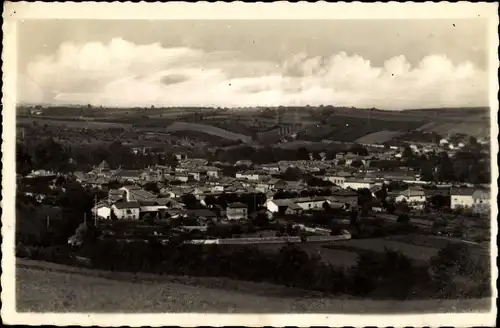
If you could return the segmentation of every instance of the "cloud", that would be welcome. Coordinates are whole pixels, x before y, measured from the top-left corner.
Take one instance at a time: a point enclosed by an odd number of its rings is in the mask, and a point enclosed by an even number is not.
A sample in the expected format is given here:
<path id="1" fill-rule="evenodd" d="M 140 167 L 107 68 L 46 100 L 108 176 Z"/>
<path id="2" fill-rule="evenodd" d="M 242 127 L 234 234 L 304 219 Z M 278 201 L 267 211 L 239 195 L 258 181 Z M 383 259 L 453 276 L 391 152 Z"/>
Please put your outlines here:
<path id="1" fill-rule="evenodd" d="M 381 67 L 374 67 L 370 61 L 358 55 L 349 55 L 343 52 L 321 57 L 311 57 L 304 53 L 292 54 L 289 59 L 281 63 L 251 61 L 234 52 L 216 52 L 212 53 L 190 48 L 164 48 L 158 43 L 147 45 L 138 45 L 119 39 L 114 39 L 106 44 L 94 42 L 85 44 L 65 43 L 51 56 L 39 57 L 29 63 L 19 80 L 19 101 L 27 103 L 65 104 L 86 104 L 110 106 L 213 106 L 236 107 L 290 105 L 327 105 L 369 107 L 392 109 L 456 106 L 482 106 L 488 103 L 488 89 L 486 72 L 467 62 L 455 64 L 444 55 L 429 55 L 413 67 L 403 55 L 388 59 Z"/>

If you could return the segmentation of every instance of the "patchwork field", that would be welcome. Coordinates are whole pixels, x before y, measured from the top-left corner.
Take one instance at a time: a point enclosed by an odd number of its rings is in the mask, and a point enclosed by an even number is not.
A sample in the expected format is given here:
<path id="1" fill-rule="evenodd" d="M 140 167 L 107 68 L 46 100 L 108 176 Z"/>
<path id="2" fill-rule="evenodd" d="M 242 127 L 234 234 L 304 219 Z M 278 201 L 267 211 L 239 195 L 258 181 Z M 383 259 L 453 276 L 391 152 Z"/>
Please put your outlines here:
<path id="1" fill-rule="evenodd" d="M 85 128 L 92 129 L 102 129 L 119 128 L 128 129 L 132 128 L 132 124 L 121 123 L 111 122 L 106 122 L 90 120 L 81 120 L 77 119 L 71 120 L 52 119 L 32 118 L 28 118 L 18 117 L 16 123 L 21 125 L 26 124 L 37 124 L 41 126 L 45 125 L 57 126 L 61 128 L 65 128 L 74 129 L 72 128 L 81 129 Z"/>
<path id="2" fill-rule="evenodd" d="M 240 140 L 247 143 L 251 143 L 251 137 L 241 134 L 231 132 L 213 126 L 201 124 L 180 122 L 176 122 L 166 128 L 166 132 L 192 131 L 197 131 L 217 136 L 222 138 L 236 141 Z"/>
<path id="3" fill-rule="evenodd" d="M 16 286 L 17 312 L 88 312 L 103 313 L 118 312 L 125 313 L 136 312 L 159 313 L 200 312 L 231 313 L 336 313 L 340 314 L 359 313 L 378 313 L 469 312 L 488 311 L 491 303 L 490 299 L 454 300 L 381 301 L 355 299 L 347 296 L 338 297 L 334 299 L 301 290 L 275 286 L 270 284 L 243 282 L 226 279 L 158 276 L 149 274 L 135 274 L 99 271 L 71 267 L 42 262 L 17 259 Z"/>
<path id="4" fill-rule="evenodd" d="M 381 144 L 390 140 L 402 134 L 401 132 L 389 131 L 383 130 L 385 131 L 382 131 L 371 133 L 360 138 L 356 140 L 357 143 L 366 144 Z"/>

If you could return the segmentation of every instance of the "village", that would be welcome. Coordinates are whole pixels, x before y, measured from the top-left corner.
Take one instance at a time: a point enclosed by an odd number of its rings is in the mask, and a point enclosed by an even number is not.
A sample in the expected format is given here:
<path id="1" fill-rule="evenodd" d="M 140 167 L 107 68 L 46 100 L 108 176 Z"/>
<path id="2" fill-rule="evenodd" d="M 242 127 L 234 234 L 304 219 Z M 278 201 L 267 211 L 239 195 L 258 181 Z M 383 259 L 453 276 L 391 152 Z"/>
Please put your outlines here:
<path id="1" fill-rule="evenodd" d="M 25 181 L 42 178 L 55 189 L 54 181 L 59 177 L 71 179 L 86 189 L 96 191 L 91 217 L 85 219 L 103 228 L 102 238 L 117 238 L 121 240 L 146 240 L 152 236 L 168 241 L 175 235 L 182 234 L 184 242 L 213 243 L 274 243 L 314 241 L 316 237 L 323 242 L 350 238 L 357 235 L 352 229 L 356 222 L 385 222 L 392 225 L 401 221 L 435 235 L 451 235 L 457 225 L 439 222 L 442 216 L 460 212 L 462 230 L 467 226 L 462 220 L 476 221 L 489 215 L 490 192 L 487 186 L 469 183 L 425 181 L 417 170 L 400 166 L 389 170 L 377 168 L 376 162 L 400 161 L 405 147 L 366 145 L 371 155 L 363 156 L 349 152 L 337 152 L 334 159 L 326 160 L 323 152 L 317 160 L 310 153 L 310 160 L 283 161 L 259 165 L 243 159 L 234 163 L 212 162 L 199 158 L 190 158 L 186 153 L 177 153 L 175 165 L 152 165 L 142 170 L 112 169 L 105 160 L 88 172 L 77 171 L 64 174 L 39 170 L 18 178 Z M 26 196 L 33 197 L 40 203 L 46 201 L 45 194 L 22 187 Z M 442 141 L 437 146 L 453 155 L 454 148 Z M 412 144 L 407 147 L 417 154 L 427 149 Z M 237 167 L 234 176 L 224 175 L 225 167 Z M 215 227 L 227 227 L 228 233 L 213 233 Z M 73 245 L 81 243 L 76 234 L 67 241 Z M 255 221 L 260 219 L 266 221 L 256 229 Z M 169 226 L 168 233 L 163 233 L 165 224 Z M 146 150 L 131 149 L 136 153 Z M 466 235 L 465 231 L 461 231 L 459 237 Z"/>

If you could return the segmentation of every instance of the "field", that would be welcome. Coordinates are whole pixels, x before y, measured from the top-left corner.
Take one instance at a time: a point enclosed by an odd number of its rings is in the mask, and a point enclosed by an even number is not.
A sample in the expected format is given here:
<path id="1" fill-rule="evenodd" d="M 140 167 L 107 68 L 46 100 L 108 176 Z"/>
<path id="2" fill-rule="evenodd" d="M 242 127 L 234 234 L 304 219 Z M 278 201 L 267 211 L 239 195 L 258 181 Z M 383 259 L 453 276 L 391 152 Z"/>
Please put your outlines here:
<path id="1" fill-rule="evenodd" d="M 247 143 L 251 142 L 251 138 L 248 136 L 227 131 L 213 126 L 201 124 L 189 123 L 180 122 L 176 122 L 171 125 L 164 131 L 169 132 L 175 132 L 187 130 L 188 131 L 198 131 L 235 141 L 240 140 Z"/>
<path id="2" fill-rule="evenodd" d="M 340 314 L 357 313 L 407 313 L 438 312 L 469 312 L 488 311 L 491 303 L 490 299 L 455 300 L 381 301 L 356 299 L 348 296 L 340 296 L 333 299 L 315 293 L 261 283 L 240 282 L 228 279 L 157 276 L 149 274 L 134 274 L 98 271 L 64 266 L 49 263 L 17 259 L 16 282 L 17 312 L 117 312 L 128 313 L 132 312 L 167 313 L 191 312 L 242 313 L 336 313 Z"/>
<path id="3" fill-rule="evenodd" d="M 387 111 L 372 109 L 346 108 L 327 107 L 296 107 L 263 110 L 258 108 L 227 110 L 219 110 L 208 108 L 134 108 L 124 109 L 74 107 L 62 108 L 44 108 L 42 115 L 34 117 L 22 114 L 29 112 L 29 108 L 19 108 L 18 123 L 27 124 L 33 123 L 80 128 L 85 127 L 89 129 L 102 130 L 116 127 L 125 129 L 136 128 L 154 128 L 159 132 L 177 131 L 182 132 L 189 130 L 233 141 L 241 140 L 246 143 L 251 143 L 253 138 L 260 133 L 278 126 L 293 126 L 293 131 L 298 132 L 297 140 L 304 141 L 319 142 L 324 139 L 343 142 L 380 143 L 392 139 L 399 133 L 406 133 L 418 130 L 426 132 L 436 132 L 444 136 L 456 133 L 464 133 L 478 137 L 488 137 L 489 113 L 487 108 L 470 108 Z M 263 144 L 277 142 L 273 136 L 270 141 L 265 138 Z"/>
<path id="4" fill-rule="evenodd" d="M 401 132 L 389 131 L 384 130 L 377 132 L 371 133 L 360 138 L 356 140 L 357 143 L 366 144 L 381 144 L 388 141 L 393 139 L 395 137 L 401 135 Z"/>
<path id="5" fill-rule="evenodd" d="M 439 250 L 439 248 L 420 246 L 397 241 L 387 238 L 371 238 L 367 239 L 353 239 L 346 241 L 340 241 L 333 243 L 328 246 L 334 249 L 347 251 L 360 252 L 377 252 L 381 253 L 385 251 L 385 248 L 399 251 L 410 258 L 419 261 L 427 261 L 432 257 L 436 255 Z"/>
<path id="6" fill-rule="evenodd" d="M 450 134 L 465 133 L 465 134 L 477 137 L 486 137 L 489 133 L 489 125 L 486 120 L 486 123 L 482 122 L 466 122 L 436 123 L 431 123 L 427 124 L 419 129 L 420 131 L 427 132 L 434 132 L 438 133 L 442 135 Z"/>
<path id="7" fill-rule="evenodd" d="M 334 245 L 338 242 L 333 242 L 328 244 L 314 243 L 305 243 L 293 244 L 297 247 L 307 252 L 309 256 L 319 256 L 323 262 L 331 264 L 335 266 L 342 267 L 346 268 L 351 266 L 356 265 L 358 258 L 358 253 L 346 250 L 334 249 L 323 247 L 323 245 Z M 284 244 L 261 244 L 259 245 L 252 245 L 252 247 L 256 247 L 262 251 L 271 253 L 275 253 L 279 252 L 281 248 L 285 246 Z M 232 245 L 228 247 L 240 247 L 242 246 L 236 245 Z"/>
<path id="8" fill-rule="evenodd" d="M 41 126 L 46 124 L 52 126 L 56 126 L 62 128 L 74 129 L 73 128 L 81 129 L 85 128 L 90 129 L 96 129 L 103 130 L 101 129 L 119 128 L 128 129 L 132 128 L 132 124 L 128 124 L 112 122 L 106 122 L 90 120 L 82 120 L 76 119 L 70 120 L 35 118 L 23 118 L 18 117 L 16 123 L 21 125 L 32 124 L 37 124 Z"/>

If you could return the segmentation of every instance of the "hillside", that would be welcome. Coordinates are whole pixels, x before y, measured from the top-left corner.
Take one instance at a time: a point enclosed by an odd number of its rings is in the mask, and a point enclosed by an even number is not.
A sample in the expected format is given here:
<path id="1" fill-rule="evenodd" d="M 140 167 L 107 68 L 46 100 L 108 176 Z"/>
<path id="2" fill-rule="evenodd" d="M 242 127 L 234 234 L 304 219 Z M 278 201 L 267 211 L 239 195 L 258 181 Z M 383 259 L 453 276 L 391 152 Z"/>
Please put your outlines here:
<path id="1" fill-rule="evenodd" d="M 459 132 L 478 137 L 489 137 L 489 108 L 447 108 L 389 111 L 374 109 L 348 108 L 339 108 L 331 106 L 307 107 L 252 108 L 236 110 L 219 110 L 207 108 L 140 108 L 122 109 L 58 107 L 43 109 L 43 113 L 35 118 L 26 114 L 28 108 L 19 108 L 17 114 L 26 116 L 18 118 L 18 123 L 32 124 L 35 120 L 40 124 L 74 127 L 86 127 L 94 129 L 124 128 L 128 130 L 131 126 L 138 129 L 145 128 L 156 129 L 160 132 L 174 132 L 195 131 L 201 134 L 216 136 L 223 139 L 251 143 L 253 139 L 272 144 L 281 137 L 280 132 L 267 136 L 266 132 L 278 127 L 298 133 L 297 139 L 316 142 L 326 139 L 345 142 L 377 142 L 388 141 L 391 132 L 409 133 L 413 131 L 434 132 L 444 136 Z"/>
<path id="2" fill-rule="evenodd" d="M 207 312 L 230 313 L 239 312 L 276 313 L 378 313 L 486 311 L 490 304 L 490 299 L 466 300 L 379 301 L 355 299 L 343 296 L 335 299 L 327 298 L 317 294 L 296 289 L 275 286 L 271 284 L 243 282 L 218 278 L 201 278 L 158 276 L 150 274 L 132 274 L 92 270 L 21 259 L 17 259 L 16 283 L 17 303 L 18 312 L 138 312 Z"/>
<path id="3" fill-rule="evenodd" d="M 208 134 L 235 141 L 241 140 L 243 142 L 248 143 L 252 142 L 251 137 L 245 135 L 232 132 L 212 126 L 208 125 L 192 123 L 179 122 L 175 122 L 166 128 L 166 132 L 192 131 L 201 132 Z"/>
<path id="4" fill-rule="evenodd" d="M 366 144 L 382 144 L 402 134 L 400 133 L 402 132 L 397 132 L 384 130 L 377 132 L 371 133 L 360 138 L 356 140 L 357 143 Z"/>

